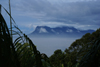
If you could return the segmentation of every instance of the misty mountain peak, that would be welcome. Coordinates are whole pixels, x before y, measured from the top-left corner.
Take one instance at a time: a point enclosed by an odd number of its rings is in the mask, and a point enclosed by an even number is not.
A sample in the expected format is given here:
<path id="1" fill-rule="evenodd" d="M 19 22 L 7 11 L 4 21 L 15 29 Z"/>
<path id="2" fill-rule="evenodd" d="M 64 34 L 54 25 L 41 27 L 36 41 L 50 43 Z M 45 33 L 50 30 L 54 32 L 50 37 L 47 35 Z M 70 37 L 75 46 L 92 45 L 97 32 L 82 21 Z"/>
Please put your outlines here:
<path id="1" fill-rule="evenodd" d="M 48 33 L 48 31 L 44 28 L 40 28 L 39 31 L 39 33 Z"/>
<path id="2" fill-rule="evenodd" d="M 64 26 L 60 27 L 51 28 L 47 26 L 37 26 L 35 30 L 35 31 L 32 32 L 31 35 L 38 36 L 81 36 L 87 33 L 91 33 L 95 31 L 93 30 L 80 30 L 73 27 Z"/>

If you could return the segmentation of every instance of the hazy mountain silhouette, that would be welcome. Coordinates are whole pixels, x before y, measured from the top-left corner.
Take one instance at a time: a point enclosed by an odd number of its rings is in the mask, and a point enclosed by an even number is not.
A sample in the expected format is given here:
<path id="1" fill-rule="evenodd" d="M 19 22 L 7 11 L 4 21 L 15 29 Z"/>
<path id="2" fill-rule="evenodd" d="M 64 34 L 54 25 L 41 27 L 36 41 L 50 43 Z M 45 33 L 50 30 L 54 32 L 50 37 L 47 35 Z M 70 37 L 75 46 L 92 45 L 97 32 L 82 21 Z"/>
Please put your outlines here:
<path id="1" fill-rule="evenodd" d="M 93 30 L 80 30 L 73 27 L 63 26 L 59 27 L 51 28 L 47 26 L 37 26 L 36 28 L 30 35 L 38 37 L 38 36 L 41 37 L 41 36 L 44 37 L 46 36 L 47 37 L 55 36 L 60 37 L 74 37 L 81 36 L 87 33 L 91 33 L 95 31 Z"/>

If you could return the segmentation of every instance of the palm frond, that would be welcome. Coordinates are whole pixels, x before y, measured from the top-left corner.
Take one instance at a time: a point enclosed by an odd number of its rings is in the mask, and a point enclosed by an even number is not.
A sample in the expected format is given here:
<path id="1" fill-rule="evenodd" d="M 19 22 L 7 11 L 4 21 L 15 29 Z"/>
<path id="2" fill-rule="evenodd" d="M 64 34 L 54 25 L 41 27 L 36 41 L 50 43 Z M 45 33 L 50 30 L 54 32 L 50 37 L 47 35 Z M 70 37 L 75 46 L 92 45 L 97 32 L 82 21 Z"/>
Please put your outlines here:
<path id="1" fill-rule="evenodd" d="M 0 12 L 0 67 L 15 67 L 13 66 L 18 67 L 20 67 L 20 65 L 17 58 L 17 55 L 14 48 L 13 44 L 11 40 L 10 34 L 6 23 L 4 19 L 1 14 Z M 12 63 L 13 63 L 13 64 L 12 65 Z"/>
<path id="2" fill-rule="evenodd" d="M 0 60 L 1 58 L 0 63 L 0 67 L 3 67 L 1 66 L 6 67 L 30 67 L 28 66 L 33 67 L 43 67 L 43 64 L 42 59 L 45 59 L 43 58 L 42 58 L 40 53 L 37 49 L 36 47 L 28 36 L 24 34 L 23 33 L 16 25 L 16 24 L 10 13 L 2 6 L 3 8 L 7 13 L 10 17 L 11 19 L 14 23 L 13 25 L 16 30 L 16 32 L 13 28 L 9 30 L 4 19 L 0 13 Z M 11 31 L 12 31 L 12 34 L 16 34 L 18 37 L 15 39 L 14 43 L 12 42 L 11 37 L 11 33 L 8 32 Z M 47 61 L 45 60 L 45 62 L 49 62 Z M 5 58 L 7 59 L 4 59 Z M 5 62 L 6 61 L 8 62 Z"/>

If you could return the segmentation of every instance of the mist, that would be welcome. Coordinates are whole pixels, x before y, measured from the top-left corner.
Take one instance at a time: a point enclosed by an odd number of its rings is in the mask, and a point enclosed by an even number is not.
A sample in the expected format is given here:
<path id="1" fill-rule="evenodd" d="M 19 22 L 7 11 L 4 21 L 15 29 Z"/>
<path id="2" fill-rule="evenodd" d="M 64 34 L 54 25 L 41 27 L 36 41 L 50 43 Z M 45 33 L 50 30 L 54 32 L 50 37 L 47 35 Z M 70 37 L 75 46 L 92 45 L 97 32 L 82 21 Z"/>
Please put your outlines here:
<path id="1" fill-rule="evenodd" d="M 33 37 L 31 36 L 30 38 L 36 46 L 37 47 L 37 51 L 38 49 L 41 53 L 45 53 L 48 57 L 52 55 L 53 54 L 55 50 L 60 49 L 63 51 L 71 45 L 71 43 L 72 43 L 77 39 L 79 39 L 79 37 L 69 38 L 53 37 L 40 37 L 36 38 L 38 37 Z"/>

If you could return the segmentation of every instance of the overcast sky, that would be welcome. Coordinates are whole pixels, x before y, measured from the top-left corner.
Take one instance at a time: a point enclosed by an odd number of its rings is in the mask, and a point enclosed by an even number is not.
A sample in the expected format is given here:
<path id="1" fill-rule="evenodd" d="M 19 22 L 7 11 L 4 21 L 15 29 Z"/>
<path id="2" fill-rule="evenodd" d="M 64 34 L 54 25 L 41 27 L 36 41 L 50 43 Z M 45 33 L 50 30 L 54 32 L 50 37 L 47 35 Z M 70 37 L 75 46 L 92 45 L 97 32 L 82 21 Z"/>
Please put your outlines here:
<path id="1" fill-rule="evenodd" d="M 35 29 L 36 26 L 42 26 L 40 25 L 44 26 L 42 25 L 53 27 L 65 25 L 68 26 L 72 26 L 76 28 L 83 29 L 92 29 L 97 30 L 95 29 L 100 28 L 100 0 L 11 0 L 12 17 L 13 17 L 16 22 L 16 23 L 21 30 L 27 34 L 31 32 Z M 8 5 L 9 5 L 7 0 L 0 0 L 0 4 L 6 8 L 7 10 L 9 9 Z M 3 16 L 7 19 L 8 18 L 6 12 L 5 14 L 3 10 L 2 11 Z M 9 24 L 9 22 L 6 23 Z"/>

